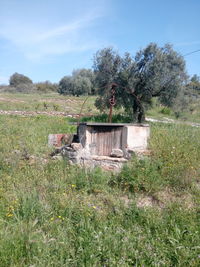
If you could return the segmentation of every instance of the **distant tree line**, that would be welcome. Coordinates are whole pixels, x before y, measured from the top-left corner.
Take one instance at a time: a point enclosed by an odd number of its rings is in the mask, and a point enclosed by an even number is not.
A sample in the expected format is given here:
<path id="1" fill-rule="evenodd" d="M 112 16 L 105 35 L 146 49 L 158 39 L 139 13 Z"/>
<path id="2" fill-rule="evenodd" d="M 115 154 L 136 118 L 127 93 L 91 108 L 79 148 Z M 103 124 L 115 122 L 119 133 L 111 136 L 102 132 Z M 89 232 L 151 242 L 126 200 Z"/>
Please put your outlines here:
<path id="1" fill-rule="evenodd" d="M 64 76 L 60 81 L 58 87 L 58 91 L 60 94 L 77 96 L 84 95 L 94 95 L 95 93 L 95 75 L 92 69 L 77 69 L 72 72 L 72 75 L 68 76 Z"/>
<path id="2" fill-rule="evenodd" d="M 14 74 L 10 76 L 9 82 L 9 86 L 1 86 L 0 89 L 2 91 L 12 92 L 27 93 L 38 93 L 57 92 L 58 90 L 58 84 L 54 83 L 52 83 L 49 81 L 40 82 L 36 83 L 33 83 L 31 79 L 23 74 L 15 73 Z"/>
<path id="3" fill-rule="evenodd" d="M 186 86 L 188 91 L 193 91 L 195 93 L 199 93 L 200 95 L 200 77 L 195 74 L 196 75 L 193 75 L 189 81 Z"/>
<path id="4" fill-rule="evenodd" d="M 38 92 L 42 93 L 53 92 L 57 92 L 61 94 L 68 95 L 78 96 L 83 95 L 95 95 L 95 76 L 93 70 L 89 69 L 83 69 L 85 68 L 81 69 L 73 70 L 72 75 L 65 76 L 61 79 L 59 83 L 52 83 L 49 81 L 33 83 L 31 79 L 23 74 L 15 73 L 10 77 L 9 82 L 9 86 L 1 86 L 7 91 L 13 92 L 30 93 Z"/>
<path id="5" fill-rule="evenodd" d="M 132 113 L 134 121 L 142 122 L 145 117 L 145 111 L 152 103 L 152 99 L 155 98 L 164 106 L 171 107 L 176 111 L 181 111 L 193 100 L 200 97 L 200 76 L 194 75 L 190 79 L 186 72 L 184 58 L 174 50 L 171 45 L 167 44 L 161 47 L 154 43 L 150 43 L 147 47 L 137 52 L 134 57 L 127 53 L 122 56 L 112 48 L 108 47 L 97 51 L 94 56 L 92 69 L 87 69 L 83 68 L 74 70 L 71 75 L 66 75 L 60 80 L 58 84 L 49 81 L 33 83 L 31 79 L 23 74 L 15 73 L 10 77 L 9 85 L 6 90 L 8 91 L 28 93 L 37 92 L 45 93 L 50 92 L 57 92 L 64 95 L 80 96 L 83 95 L 98 95 L 95 104 L 98 109 L 103 111 L 110 106 L 111 88 L 114 84 L 115 96 L 116 100 L 115 107 L 118 108 L 123 107 L 126 112 Z"/>

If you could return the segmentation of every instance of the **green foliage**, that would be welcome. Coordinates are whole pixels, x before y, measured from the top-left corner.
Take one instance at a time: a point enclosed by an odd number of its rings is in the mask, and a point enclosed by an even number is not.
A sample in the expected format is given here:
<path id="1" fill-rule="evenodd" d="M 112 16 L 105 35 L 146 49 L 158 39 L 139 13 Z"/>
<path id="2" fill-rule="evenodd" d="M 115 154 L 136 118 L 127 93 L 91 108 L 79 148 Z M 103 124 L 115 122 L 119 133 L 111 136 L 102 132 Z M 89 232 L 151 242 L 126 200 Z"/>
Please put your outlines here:
<path id="1" fill-rule="evenodd" d="M 121 172 L 121 173 L 109 182 L 113 186 L 117 185 L 119 187 L 124 191 L 128 191 L 133 193 L 144 192 L 148 194 L 157 191 L 162 187 L 163 183 L 160 172 L 159 171 L 162 165 L 162 163 L 158 161 L 146 159 L 142 160 L 138 160 L 138 158 L 137 157 L 133 157 L 131 163 L 125 166 Z"/>
<path id="2" fill-rule="evenodd" d="M 160 113 L 161 113 L 165 115 L 170 115 L 172 111 L 171 110 L 169 107 L 162 107 L 161 111 L 160 109 Z"/>
<path id="3" fill-rule="evenodd" d="M 10 77 L 10 86 L 7 88 L 6 89 L 7 92 L 14 92 L 29 93 L 38 92 L 45 93 L 53 91 L 53 92 L 57 92 L 58 88 L 58 84 L 54 84 L 48 81 L 36 83 L 37 84 L 33 84 L 32 80 L 28 78 L 28 77 L 21 74 L 15 73 Z"/>
<path id="4" fill-rule="evenodd" d="M 96 75 L 97 92 L 99 96 L 96 101 L 95 105 L 102 111 L 110 106 L 109 102 L 110 94 L 110 84 L 117 81 L 116 80 L 117 78 L 121 68 L 122 59 L 121 58 L 112 48 L 105 48 L 101 50 L 100 50 L 95 54 L 94 59 L 94 71 Z M 119 107 L 121 104 L 121 99 L 119 96 L 118 91 L 118 89 L 116 93 L 117 100 L 116 107 Z"/>
<path id="5" fill-rule="evenodd" d="M 183 86 L 186 78 L 185 65 L 184 59 L 168 44 L 163 47 L 159 47 L 155 44 L 151 43 L 144 49 L 138 52 L 133 59 L 127 52 L 124 57 L 120 57 L 117 52 L 110 48 L 106 48 L 97 52 L 94 58 L 94 71 L 95 71 L 99 97 L 96 102 L 96 106 L 102 110 L 109 105 L 111 83 L 117 83 L 116 92 L 117 106 L 119 107 L 123 106 L 127 110 L 133 109 L 134 117 L 140 122 L 144 117 L 144 103 L 150 104 L 153 97 L 159 97 L 160 102 L 168 106 L 173 105 L 173 101 Z"/>
<path id="6" fill-rule="evenodd" d="M 196 107 L 197 107 L 199 103 L 200 94 L 200 81 L 198 76 L 196 75 L 190 78 L 190 79 L 184 87 L 178 93 L 176 98 L 173 103 L 173 111 L 175 112 L 176 118 L 181 117 L 181 114 L 188 113 L 195 113 L 197 109 Z"/>
<path id="7" fill-rule="evenodd" d="M 95 76 L 93 71 L 89 69 L 77 69 L 72 72 L 72 76 L 76 79 L 77 78 L 81 79 L 79 78 L 85 79 L 86 82 L 87 80 L 88 85 L 87 87 L 85 86 L 87 88 L 89 94 L 90 94 L 94 95 L 95 93 Z"/>
<path id="8" fill-rule="evenodd" d="M 14 73 L 10 78 L 10 82 L 9 80 L 10 86 L 5 90 L 8 92 L 14 92 L 27 93 L 31 93 L 35 91 L 36 89 L 36 88 L 31 79 L 24 75 L 16 73 Z"/>
<path id="9" fill-rule="evenodd" d="M 178 189 L 187 188 L 191 187 L 194 182 L 198 180 L 199 171 L 198 164 L 198 159 L 200 151 L 199 132 L 198 128 L 194 129 L 189 128 L 189 126 L 181 126 L 170 124 L 167 128 L 162 125 L 158 125 L 152 128 L 152 134 L 151 145 L 153 148 L 154 157 L 162 162 L 161 175 L 162 179 L 166 180 L 169 184 Z"/>
<path id="10" fill-rule="evenodd" d="M 86 95 L 91 94 L 91 89 L 92 85 L 90 80 L 86 77 L 78 76 L 74 78 L 74 95 L 78 96 L 82 95 Z"/>
<path id="11" fill-rule="evenodd" d="M 190 190 L 199 180 L 199 169 L 198 165 L 200 153 L 200 146 L 199 137 L 200 137 L 198 129 L 191 129 L 187 126 L 183 126 L 169 125 L 167 126 L 159 124 L 151 125 L 151 134 L 150 147 L 152 150 L 152 156 L 149 158 L 137 159 L 139 158 L 133 155 L 131 162 L 124 167 L 120 174 L 110 179 L 110 184 L 114 187 L 116 186 L 126 192 L 137 194 L 138 192 L 148 194 L 155 196 L 155 192 L 163 191 L 167 188 L 172 190 L 181 192 L 185 190 Z"/>
<path id="12" fill-rule="evenodd" d="M 77 69 L 79 70 L 75 70 L 72 72 L 72 76 L 65 76 L 60 80 L 59 85 L 58 92 L 61 94 L 71 95 L 76 96 L 92 94 L 94 94 L 95 90 L 94 83 L 94 72 L 93 74 L 92 70 L 86 69 Z"/>
<path id="13" fill-rule="evenodd" d="M 200 76 L 199 78 L 196 74 L 192 76 L 188 85 L 187 85 L 189 88 L 198 92 L 200 92 Z"/>
<path id="14" fill-rule="evenodd" d="M 65 76 L 60 80 L 59 84 L 58 91 L 60 94 L 70 95 L 74 95 L 73 82 L 73 80 L 71 76 Z"/>
<path id="15" fill-rule="evenodd" d="M 90 116 L 89 117 L 85 116 L 81 118 L 81 121 L 84 122 L 108 122 L 108 114 L 104 114 L 106 113 L 103 114 Z M 132 119 L 129 115 L 123 114 L 116 114 L 112 116 L 112 122 L 115 123 L 130 123 Z"/>
<path id="16" fill-rule="evenodd" d="M 49 156 L 51 150 L 47 144 L 48 133 L 71 133 L 76 131 L 75 127 L 68 124 L 66 118 L 50 117 L 46 116 L 26 117 L 0 115 L 0 251 L 0 266 L 200 266 L 200 251 L 198 245 L 200 241 L 199 210 L 200 200 L 199 196 L 200 152 L 200 133 L 198 128 L 177 124 L 178 125 L 151 123 L 151 133 L 150 144 L 151 156 L 138 159 L 134 155 L 130 162 L 117 174 L 103 171 L 99 169 L 91 170 L 70 165 L 65 161 L 54 161 Z M 21 99 L 25 100 L 29 96 L 20 94 Z M 145 203 L 146 198 L 149 202 Z"/>
<path id="17" fill-rule="evenodd" d="M 32 84 L 32 80 L 26 76 L 18 73 L 14 73 L 10 78 L 9 82 L 10 84 L 10 86 L 16 87 L 22 85 L 20 84 L 25 84 L 29 85 Z"/>
<path id="18" fill-rule="evenodd" d="M 56 84 L 54 84 L 48 81 L 43 82 L 37 83 L 35 85 L 36 87 L 36 89 L 38 92 L 45 93 L 53 91 L 51 92 L 57 92 L 58 88 L 58 85 Z"/>
<path id="19" fill-rule="evenodd" d="M 61 95 L 57 93 L 52 92 L 47 94 L 47 93 L 42 94 L 34 93 L 27 94 L 12 92 L 14 93 L 2 93 L 0 98 L 0 110 L 8 110 L 12 111 L 16 110 L 21 111 L 49 111 L 47 112 L 56 111 L 63 112 L 67 114 L 79 114 L 82 105 L 86 98 L 85 96 L 76 97 Z M 94 103 L 96 98 L 95 96 L 90 96 L 86 102 L 83 108 L 83 112 L 88 114 L 88 113 L 97 114 L 98 110 L 94 107 Z"/>

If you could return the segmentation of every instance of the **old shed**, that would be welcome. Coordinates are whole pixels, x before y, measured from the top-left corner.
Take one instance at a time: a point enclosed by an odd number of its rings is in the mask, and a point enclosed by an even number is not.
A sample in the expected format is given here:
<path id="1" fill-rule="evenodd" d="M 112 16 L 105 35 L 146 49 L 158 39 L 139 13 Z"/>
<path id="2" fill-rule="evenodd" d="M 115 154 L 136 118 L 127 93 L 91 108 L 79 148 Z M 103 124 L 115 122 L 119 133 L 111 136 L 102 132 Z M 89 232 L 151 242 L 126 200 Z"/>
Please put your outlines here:
<path id="1" fill-rule="evenodd" d="M 83 147 L 89 151 L 91 155 L 106 156 L 110 156 L 113 149 L 119 149 L 123 151 L 125 156 L 127 151 L 143 150 L 147 149 L 148 140 L 150 133 L 149 125 L 145 124 L 116 123 L 81 123 L 78 127 L 77 133 L 78 135 L 79 141 Z"/>
<path id="2" fill-rule="evenodd" d="M 92 123 L 89 122 L 85 123 L 80 123 L 77 128 L 77 134 L 74 135 L 70 134 L 57 134 L 49 135 L 49 144 L 57 147 L 61 146 L 57 151 L 71 163 L 89 167 L 91 168 L 99 166 L 106 170 L 119 171 L 125 162 L 126 163 L 130 158 L 133 152 L 137 155 L 147 153 L 148 142 L 150 131 L 149 125 L 145 124 L 116 123 Z"/>

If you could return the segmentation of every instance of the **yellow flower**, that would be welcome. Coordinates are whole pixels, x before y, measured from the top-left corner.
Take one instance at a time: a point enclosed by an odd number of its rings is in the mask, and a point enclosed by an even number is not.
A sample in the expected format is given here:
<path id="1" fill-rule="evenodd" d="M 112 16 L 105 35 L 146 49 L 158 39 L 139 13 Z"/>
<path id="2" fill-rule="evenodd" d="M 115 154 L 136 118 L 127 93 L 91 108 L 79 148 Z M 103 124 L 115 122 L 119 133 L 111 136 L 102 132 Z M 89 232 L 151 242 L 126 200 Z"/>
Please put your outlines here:
<path id="1" fill-rule="evenodd" d="M 72 184 L 71 187 L 74 188 L 77 186 L 74 184 Z"/>
<path id="2" fill-rule="evenodd" d="M 7 213 L 6 216 L 8 217 L 12 217 L 14 215 L 11 213 Z"/>

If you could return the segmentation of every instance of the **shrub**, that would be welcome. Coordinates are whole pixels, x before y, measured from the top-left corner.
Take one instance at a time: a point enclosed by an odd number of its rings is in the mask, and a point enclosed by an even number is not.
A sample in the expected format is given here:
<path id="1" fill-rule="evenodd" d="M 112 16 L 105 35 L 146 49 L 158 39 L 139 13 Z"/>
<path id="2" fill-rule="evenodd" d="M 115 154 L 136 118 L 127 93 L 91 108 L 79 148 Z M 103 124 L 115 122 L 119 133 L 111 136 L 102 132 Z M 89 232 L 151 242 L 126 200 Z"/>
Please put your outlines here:
<path id="1" fill-rule="evenodd" d="M 168 107 L 164 107 L 160 110 L 160 114 L 161 113 L 165 115 L 171 115 L 171 111 L 172 112 L 170 108 Z"/>

